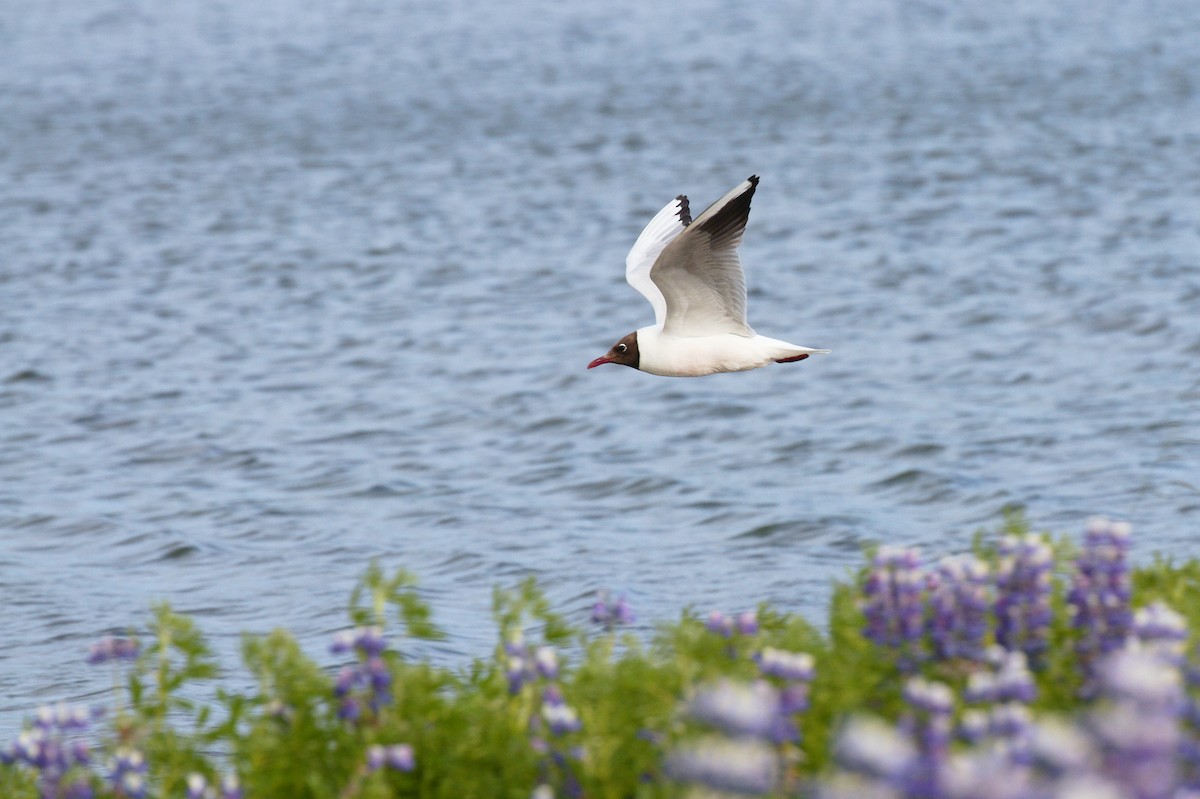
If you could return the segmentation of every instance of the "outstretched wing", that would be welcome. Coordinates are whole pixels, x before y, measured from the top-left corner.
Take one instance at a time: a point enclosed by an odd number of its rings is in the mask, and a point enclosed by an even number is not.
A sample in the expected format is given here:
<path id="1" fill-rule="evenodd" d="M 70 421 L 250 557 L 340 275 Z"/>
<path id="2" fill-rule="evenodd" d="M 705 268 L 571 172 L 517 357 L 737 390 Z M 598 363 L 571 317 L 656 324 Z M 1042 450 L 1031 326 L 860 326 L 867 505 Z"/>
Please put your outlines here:
<path id="1" fill-rule="evenodd" d="M 757 176 L 751 176 L 708 208 L 678 235 L 672 235 L 660 249 L 648 275 L 665 306 L 665 318 L 655 313 L 664 332 L 685 336 L 699 336 L 723 333 L 751 336 L 755 334 L 746 322 L 746 293 L 744 273 L 737 252 L 747 222 L 751 200 L 759 180 Z M 646 290 L 639 287 L 643 294 L 650 296 Z"/>
<path id="2" fill-rule="evenodd" d="M 664 325 L 667 314 L 667 303 L 659 288 L 651 278 L 652 267 L 668 244 L 692 222 L 687 196 L 680 195 L 655 215 L 639 236 L 626 258 L 626 278 L 628 283 L 649 300 L 654 309 L 657 326 L 661 329 Z"/>

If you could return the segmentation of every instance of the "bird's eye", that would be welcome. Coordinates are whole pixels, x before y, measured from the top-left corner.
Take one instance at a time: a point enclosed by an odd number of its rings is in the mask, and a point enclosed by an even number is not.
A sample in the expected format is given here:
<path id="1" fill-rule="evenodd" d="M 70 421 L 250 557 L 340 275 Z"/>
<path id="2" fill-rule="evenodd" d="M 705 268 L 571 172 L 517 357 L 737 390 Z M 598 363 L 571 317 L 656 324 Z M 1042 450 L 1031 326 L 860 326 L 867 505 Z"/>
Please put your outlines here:
<path id="1" fill-rule="evenodd" d="M 624 343 L 619 343 L 615 348 L 617 352 L 621 353 L 625 353 L 627 350 L 627 345 L 623 344 Z"/>

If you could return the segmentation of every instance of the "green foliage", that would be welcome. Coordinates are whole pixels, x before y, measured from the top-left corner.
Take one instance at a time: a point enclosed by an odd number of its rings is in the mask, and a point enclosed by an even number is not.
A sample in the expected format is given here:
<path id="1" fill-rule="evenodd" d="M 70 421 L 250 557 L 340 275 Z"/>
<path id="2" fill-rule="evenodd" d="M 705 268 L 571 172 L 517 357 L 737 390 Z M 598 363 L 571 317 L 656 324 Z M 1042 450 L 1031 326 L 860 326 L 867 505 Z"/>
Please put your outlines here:
<path id="1" fill-rule="evenodd" d="M 752 680 L 760 673 L 753 657 L 766 647 L 814 655 L 817 668 L 801 723 L 801 744 L 789 753 L 794 785 L 828 768 L 832 742 L 848 714 L 865 713 L 895 720 L 902 712 L 902 674 L 894 655 L 866 639 L 859 595 L 865 568 L 833 585 L 827 623 L 819 628 L 797 615 L 761 605 L 753 634 L 713 634 L 697 614 L 686 610 L 676 622 L 660 624 L 651 638 L 574 629 L 553 609 L 532 578 L 493 594 L 498 641 L 493 654 L 455 670 L 405 658 L 402 637 L 435 638 L 442 636 L 410 573 L 400 570 L 389 576 L 373 562 L 349 599 L 349 618 L 358 627 L 382 627 L 390 645 L 374 665 L 386 672 L 386 699 L 347 719 L 334 674 L 305 652 L 286 630 L 244 638 L 241 656 L 255 686 L 248 691 L 216 690 L 216 703 L 199 703 L 196 692 L 220 673 L 195 623 L 164 605 L 153 608 L 138 660 L 131 666 L 99 742 L 103 748 L 132 747 L 145 753 L 152 796 L 183 796 L 188 774 L 200 773 L 213 785 L 222 773 L 237 772 L 247 797 L 339 798 L 368 797 L 529 797 L 534 787 L 545 782 L 559 789 L 572 774 L 591 799 L 675 797 L 686 792 L 663 775 L 663 754 L 696 730 L 681 709 L 699 687 L 723 679 Z M 1077 705 L 1081 680 L 1063 587 L 1072 549 L 1060 541 L 1050 649 L 1038 674 L 1038 709 L 1068 712 Z M 566 704 L 578 712 L 583 730 L 555 736 L 538 719 L 546 681 L 510 692 L 508 645 L 524 647 L 555 647 L 561 664 L 556 683 Z M 1200 561 L 1157 560 L 1133 572 L 1134 604 L 1162 601 L 1186 615 L 1193 631 L 1200 629 Z M 411 744 L 417 765 L 413 771 L 367 767 L 369 746 Z M 35 797 L 39 790 L 32 773 L 23 766 L 0 766 L 0 797 Z M 976 664 L 924 663 L 922 673 L 961 690 Z M 997 553 L 989 539 L 978 537 L 973 551 L 995 564 Z M 346 654 L 351 668 L 366 669 L 374 653 Z M 1027 526 L 1015 514 L 1007 519 L 1004 532 L 1023 535 Z M 116 796 L 97 776 L 98 796 Z"/>
<path id="2" fill-rule="evenodd" d="M 28 770 L 11 767 L 0 766 L 0 796 L 16 799 L 34 799 L 38 794 L 35 776 Z"/>
<path id="3" fill-rule="evenodd" d="M 403 668 L 398 685 L 404 685 L 397 702 L 397 720 L 391 738 L 411 743 L 418 756 L 418 770 L 412 775 L 398 775 L 393 786 L 397 796 L 455 797 L 466 796 L 527 797 L 535 780 L 535 758 L 529 746 L 519 708 L 507 694 L 503 675 L 490 667 L 478 673 L 478 681 L 463 681 L 443 671 L 421 664 Z"/>
<path id="4" fill-rule="evenodd" d="M 390 604 L 396 608 L 398 619 L 404 627 L 407 635 L 414 638 L 433 640 L 444 640 L 445 634 L 432 623 L 432 611 L 416 592 L 416 577 L 404 569 L 398 569 L 392 577 L 387 578 L 376 561 L 372 561 L 363 577 L 353 591 L 350 600 L 350 617 L 358 625 L 386 626 L 386 609 Z M 362 602 L 364 596 L 369 596 L 371 603 L 369 607 L 363 607 Z"/>
<path id="5" fill-rule="evenodd" d="M 900 691 L 899 671 L 894 661 L 884 655 L 862 635 L 863 619 L 858 604 L 858 587 L 843 582 L 835 584 L 831 601 L 828 637 L 818 637 L 805 649 L 817 658 L 817 671 L 811 687 L 811 708 L 804 716 L 802 728 L 806 761 L 802 764 L 809 773 L 816 773 L 826 766 L 830 756 L 832 740 L 845 713 L 852 710 L 864 710 L 893 717 L 898 714 Z"/>
<path id="6" fill-rule="evenodd" d="M 349 780 L 359 754 L 350 735 L 339 722 L 334 703 L 332 680 L 317 664 L 309 659 L 287 631 L 277 630 L 263 637 L 246 637 L 243 643 L 243 657 L 258 686 L 258 691 L 239 703 L 231 704 L 229 736 L 247 793 L 252 796 L 334 797 Z M 293 764 L 287 769 L 280 764 Z"/>
<path id="7" fill-rule="evenodd" d="M 1144 606 L 1156 601 L 1162 601 L 1186 618 L 1191 635 L 1191 642 L 1195 645 L 1197 632 L 1200 632 L 1200 560 L 1192 559 L 1177 563 L 1172 559 L 1157 554 L 1150 565 L 1134 570 L 1132 582 L 1135 606 Z"/>
<path id="8" fill-rule="evenodd" d="M 544 594 L 539 590 L 533 577 L 527 577 L 513 592 L 497 588 L 493 593 L 493 615 L 499 627 L 501 643 L 523 639 L 527 626 L 532 624 L 540 626 L 541 637 L 549 644 L 559 646 L 566 644 L 572 637 L 573 631 L 562 616 L 553 612 Z"/>
<path id="9" fill-rule="evenodd" d="M 616 639 L 611 635 L 588 641 L 583 659 L 572 681 L 571 700 L 580 706 L 586 736 L 587 764 L 584 781 L 585 795 L 597 797 L 635 796 L 643 775 L 655 775 L 659 769 L 660 754 L 655 742 L 670 734 L 676 721 L 678 700 L 684 686 L 678 669 L 647 655 L 635 639 L 626 638 L 621 658 L 615 657 Z"/>
<path id="10" fill-rule="evenodd" d="M 164 794 L 183 793 L 188 773 L 206 770 L 206 757 L 202 754 L 203 728 L 212 710 L 186 695 L 185 690 L 191 684 L 216 678 L 218 671 L 210 650 L 192 619 L 173 612 L 168 604 L 162 603 L 153 608 L 145 647 L 129 675 L 129 693 L 131 701 L 127 713 L 119 707 L 114 724 L 116 742 L 142 751 L 151 767 L 151 779 L 161 786 Z"/>

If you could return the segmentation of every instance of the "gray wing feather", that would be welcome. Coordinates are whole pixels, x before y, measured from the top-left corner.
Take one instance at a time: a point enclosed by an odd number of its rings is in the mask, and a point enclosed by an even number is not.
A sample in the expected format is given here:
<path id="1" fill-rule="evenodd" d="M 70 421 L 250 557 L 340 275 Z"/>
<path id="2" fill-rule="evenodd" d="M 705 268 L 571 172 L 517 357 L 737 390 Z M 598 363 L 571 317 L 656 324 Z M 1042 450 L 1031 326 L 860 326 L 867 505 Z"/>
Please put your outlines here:
<path id="1" fill-rule="evenodd" d="M 697 336 L 724 333 L 752 336 L 754 331 L 746 324 L 746 293 L 744 273 L 737 252 L 748 218 L 750 203 L 759 179 L 754 175 L 704 211 L 659 254 L 650 271 L 650 276 L 666 300 L 665 332 L 677 335 Z"/>

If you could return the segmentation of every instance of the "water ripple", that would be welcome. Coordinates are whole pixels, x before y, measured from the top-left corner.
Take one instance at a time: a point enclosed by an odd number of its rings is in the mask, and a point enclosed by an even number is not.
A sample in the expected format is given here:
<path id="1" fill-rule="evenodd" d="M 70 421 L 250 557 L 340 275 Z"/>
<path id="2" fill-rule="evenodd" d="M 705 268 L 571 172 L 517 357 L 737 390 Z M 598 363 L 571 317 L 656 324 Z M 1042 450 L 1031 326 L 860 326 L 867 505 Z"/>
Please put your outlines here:
<path id="1" fill-rule="evenodd" d="M 50 1 L 10 8 L 1 65 L 0 228 L 7 248 L 0 272 L 0 583 L 6 589 L 0 727 L 14 728 L 34 704 L 103 691 L 80 660 L 91 637 L 136 623 L 159 598 L 201 617 L 226 665 L 236 662 L 240 630 L 288 626 L 322 663 L 356 578 L 371 559 L 417 572 L 449 640 L 403 643 L 407 653 L 453 663 L 492 652 L 491 587 L 533 574 L 577 622 L 600 587 L 628 591 L 645 626 L 688 605 L 742 608 L 767 600 L 814 615 L 866 545 L 893 540 L 949 552 L 1017 506 L 1040 528 L 1071 529 L 1092 512 L 1133 519 L 1141 550 L 1193 555 L 1200 437 L 1199 235 L 1189 210 L 1200 178 L 1200 97 L 1184 76 L 1200 71 L 1200 8 L 1182 0 L 1162 0 L 1153 15 L 1114 0 L 1047 4 L 931 3 L 757 3 L 728 26 L 729 4 L 700 0 L 685 17 L 653 4 L 463 3 L 437 7 L 366 0 L 351 12 L 294 0 L 214 1 L 190 10 L 144 0 Z M 624 252 L 651 214 L 682 190 L 704 203 L 752 171 L 764 175 L 742 253 L 749 274 L 751 319 L 760 332 L 834 349 L 831 358 L 697 381 L 662 380 L 615 367 L 583 369 L 618 336 L 649 322 L 650 308 L 623 283 Z"/>

